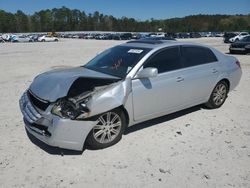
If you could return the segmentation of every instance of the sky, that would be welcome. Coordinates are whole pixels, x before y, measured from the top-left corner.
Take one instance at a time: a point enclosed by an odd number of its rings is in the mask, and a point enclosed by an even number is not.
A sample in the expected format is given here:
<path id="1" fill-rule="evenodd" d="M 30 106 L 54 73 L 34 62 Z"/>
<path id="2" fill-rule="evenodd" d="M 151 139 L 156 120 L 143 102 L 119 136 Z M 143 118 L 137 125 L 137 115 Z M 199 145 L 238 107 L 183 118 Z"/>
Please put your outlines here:
<path id="1" fill-rule="evenodd" d="M 32 14 L 36 11 L 44 9 L 61 8 L 59 7 L 65 6 L 72 9 L 78 9 L 87 13 L 93 13 L 94 11 L 98 11 L 103 14 L 112 15 L 119 18 L 123 16 L 134 18 L 138 20 L 144 20 L 153 18 L 156 19 L 164 19 L 176 17 L 182 17 L 190 15 L 203 14 L 250 14 L 250 0 L 121 0 L 54 0 L 0 0 L 0 9 L 13 13 L 17 11 L 17 10 L 21 10 L 27 14 Z"/>

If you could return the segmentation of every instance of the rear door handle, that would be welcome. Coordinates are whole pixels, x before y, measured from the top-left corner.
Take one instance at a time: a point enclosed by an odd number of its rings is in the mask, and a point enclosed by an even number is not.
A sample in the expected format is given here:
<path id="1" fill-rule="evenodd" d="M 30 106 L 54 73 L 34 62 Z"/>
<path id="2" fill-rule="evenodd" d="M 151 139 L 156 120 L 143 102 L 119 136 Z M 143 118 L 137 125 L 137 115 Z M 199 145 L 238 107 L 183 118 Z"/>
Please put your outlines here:
<path id="1" fill-rule="evenodd" d="M 218 73 L 218 70 L 217 69 L 213 69 L 212 72 L 213 73 Z"/>
<path id="2" fill-rule="evenodd" d="M 180 77 L 177 77 L 177 82 L 181 82 L 184 81 L 184 78 Z"/>

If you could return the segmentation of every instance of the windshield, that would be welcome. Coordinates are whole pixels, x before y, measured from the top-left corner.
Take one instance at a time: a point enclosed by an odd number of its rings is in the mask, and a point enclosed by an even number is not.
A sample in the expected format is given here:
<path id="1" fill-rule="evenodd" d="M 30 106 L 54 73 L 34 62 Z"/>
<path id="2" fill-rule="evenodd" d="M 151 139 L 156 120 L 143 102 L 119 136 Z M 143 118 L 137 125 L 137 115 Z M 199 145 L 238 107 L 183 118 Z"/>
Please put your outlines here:
<path id="1" fill-rule="evenodd" d="M 245 37 L 239 41 L 243 42 L 250 42 L 250 36 L 247 36 Z"/>
<path id="2" fill-rule="evenodd" d="M 124 78 L 129 72 L 139 61 L 146 54 L 151 50 L 147 48 L 139 48 L 123 46 L 116 46 L 105 51 L 98 55 L 83 67 L 93 70 L 111 75 L 122 78 Z"/>

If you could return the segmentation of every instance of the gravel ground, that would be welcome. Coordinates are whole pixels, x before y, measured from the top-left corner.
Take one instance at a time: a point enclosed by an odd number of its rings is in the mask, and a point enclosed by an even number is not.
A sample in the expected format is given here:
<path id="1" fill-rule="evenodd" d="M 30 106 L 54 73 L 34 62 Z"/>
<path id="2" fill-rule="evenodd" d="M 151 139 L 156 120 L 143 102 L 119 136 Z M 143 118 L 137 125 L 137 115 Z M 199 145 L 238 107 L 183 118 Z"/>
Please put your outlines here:
<path id="1" fill-rule="evenodd" d="M 243 71 L 242 79 L 239 85 L 229 96 L 226 102 L 220 109 L 212 110 L 203 109 L 199 106 L 134 126 L 128 129 L 122 140 L 114 146 L 103 150 L 85 150 L 81 152 L 66 151 L 47 146 L 33 139 L 29 139 L 26 133 L 19 108 L 18 101 L 22 93 L 29 85 L 34 77 L 39 73 L 59 67 L 82 65 L 102 50 L 120 43 L 120 41 L 70 40 L 65 39 L 57 43 L 11 43 L 0 44 L 0 102 L 1 106 L 0 117 L 0 188 L 17 187 L 32 187 L 143 187 L 232 187 L 250 187 L 250 119 L 249 113 L 250 109 L 250 55 L 236 55 L 241 63 Z M 210 45 L 226 53 L 228 52 L 228 45 L 223 43 L 221 38 L 188 39 L 189 40 Z"/>

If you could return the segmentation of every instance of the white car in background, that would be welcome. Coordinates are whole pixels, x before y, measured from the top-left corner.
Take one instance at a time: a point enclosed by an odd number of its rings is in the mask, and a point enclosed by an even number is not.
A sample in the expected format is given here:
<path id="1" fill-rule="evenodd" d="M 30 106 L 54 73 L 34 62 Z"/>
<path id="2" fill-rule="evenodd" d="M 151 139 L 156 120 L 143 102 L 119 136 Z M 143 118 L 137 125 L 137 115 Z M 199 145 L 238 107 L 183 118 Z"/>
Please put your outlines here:
<path id="1" fill-rule="evenodd" d="M 247 32 L 240 32 L 239 34 L 234 37 L 229 39 L 229 41 L 233 43 L 234 42 L 236 42 L 242 39 L 247 35 L 249 35 L 249 33 Z"/>
<path id="2" fill-rule="evenodd" d="M 15 36 L 11 37 L 11 42 L 33 42 L 33 39 L 30 37 L 21 35 L 19 36 Z"/>
<path id="3" fill-rule="evenodd" d="M 38 38 L 39 43 L 40 42 L 52 42 L 53 41 L 57 42 L 60 40 L 56 37 L 50 36 L 49 35 L 45 35 Z"/>
<path id="4" fill-rule="evenodd" d="M 0 36 L 0 43 L 4 43 L 5 42 L 1 35 Z"/>
<path id="5" fill-rule="evenodd" d="M 9 41 L 11 37 L 11 35 L 9 34 L 4 34 L 0 37 L 5 41 Z"/>

